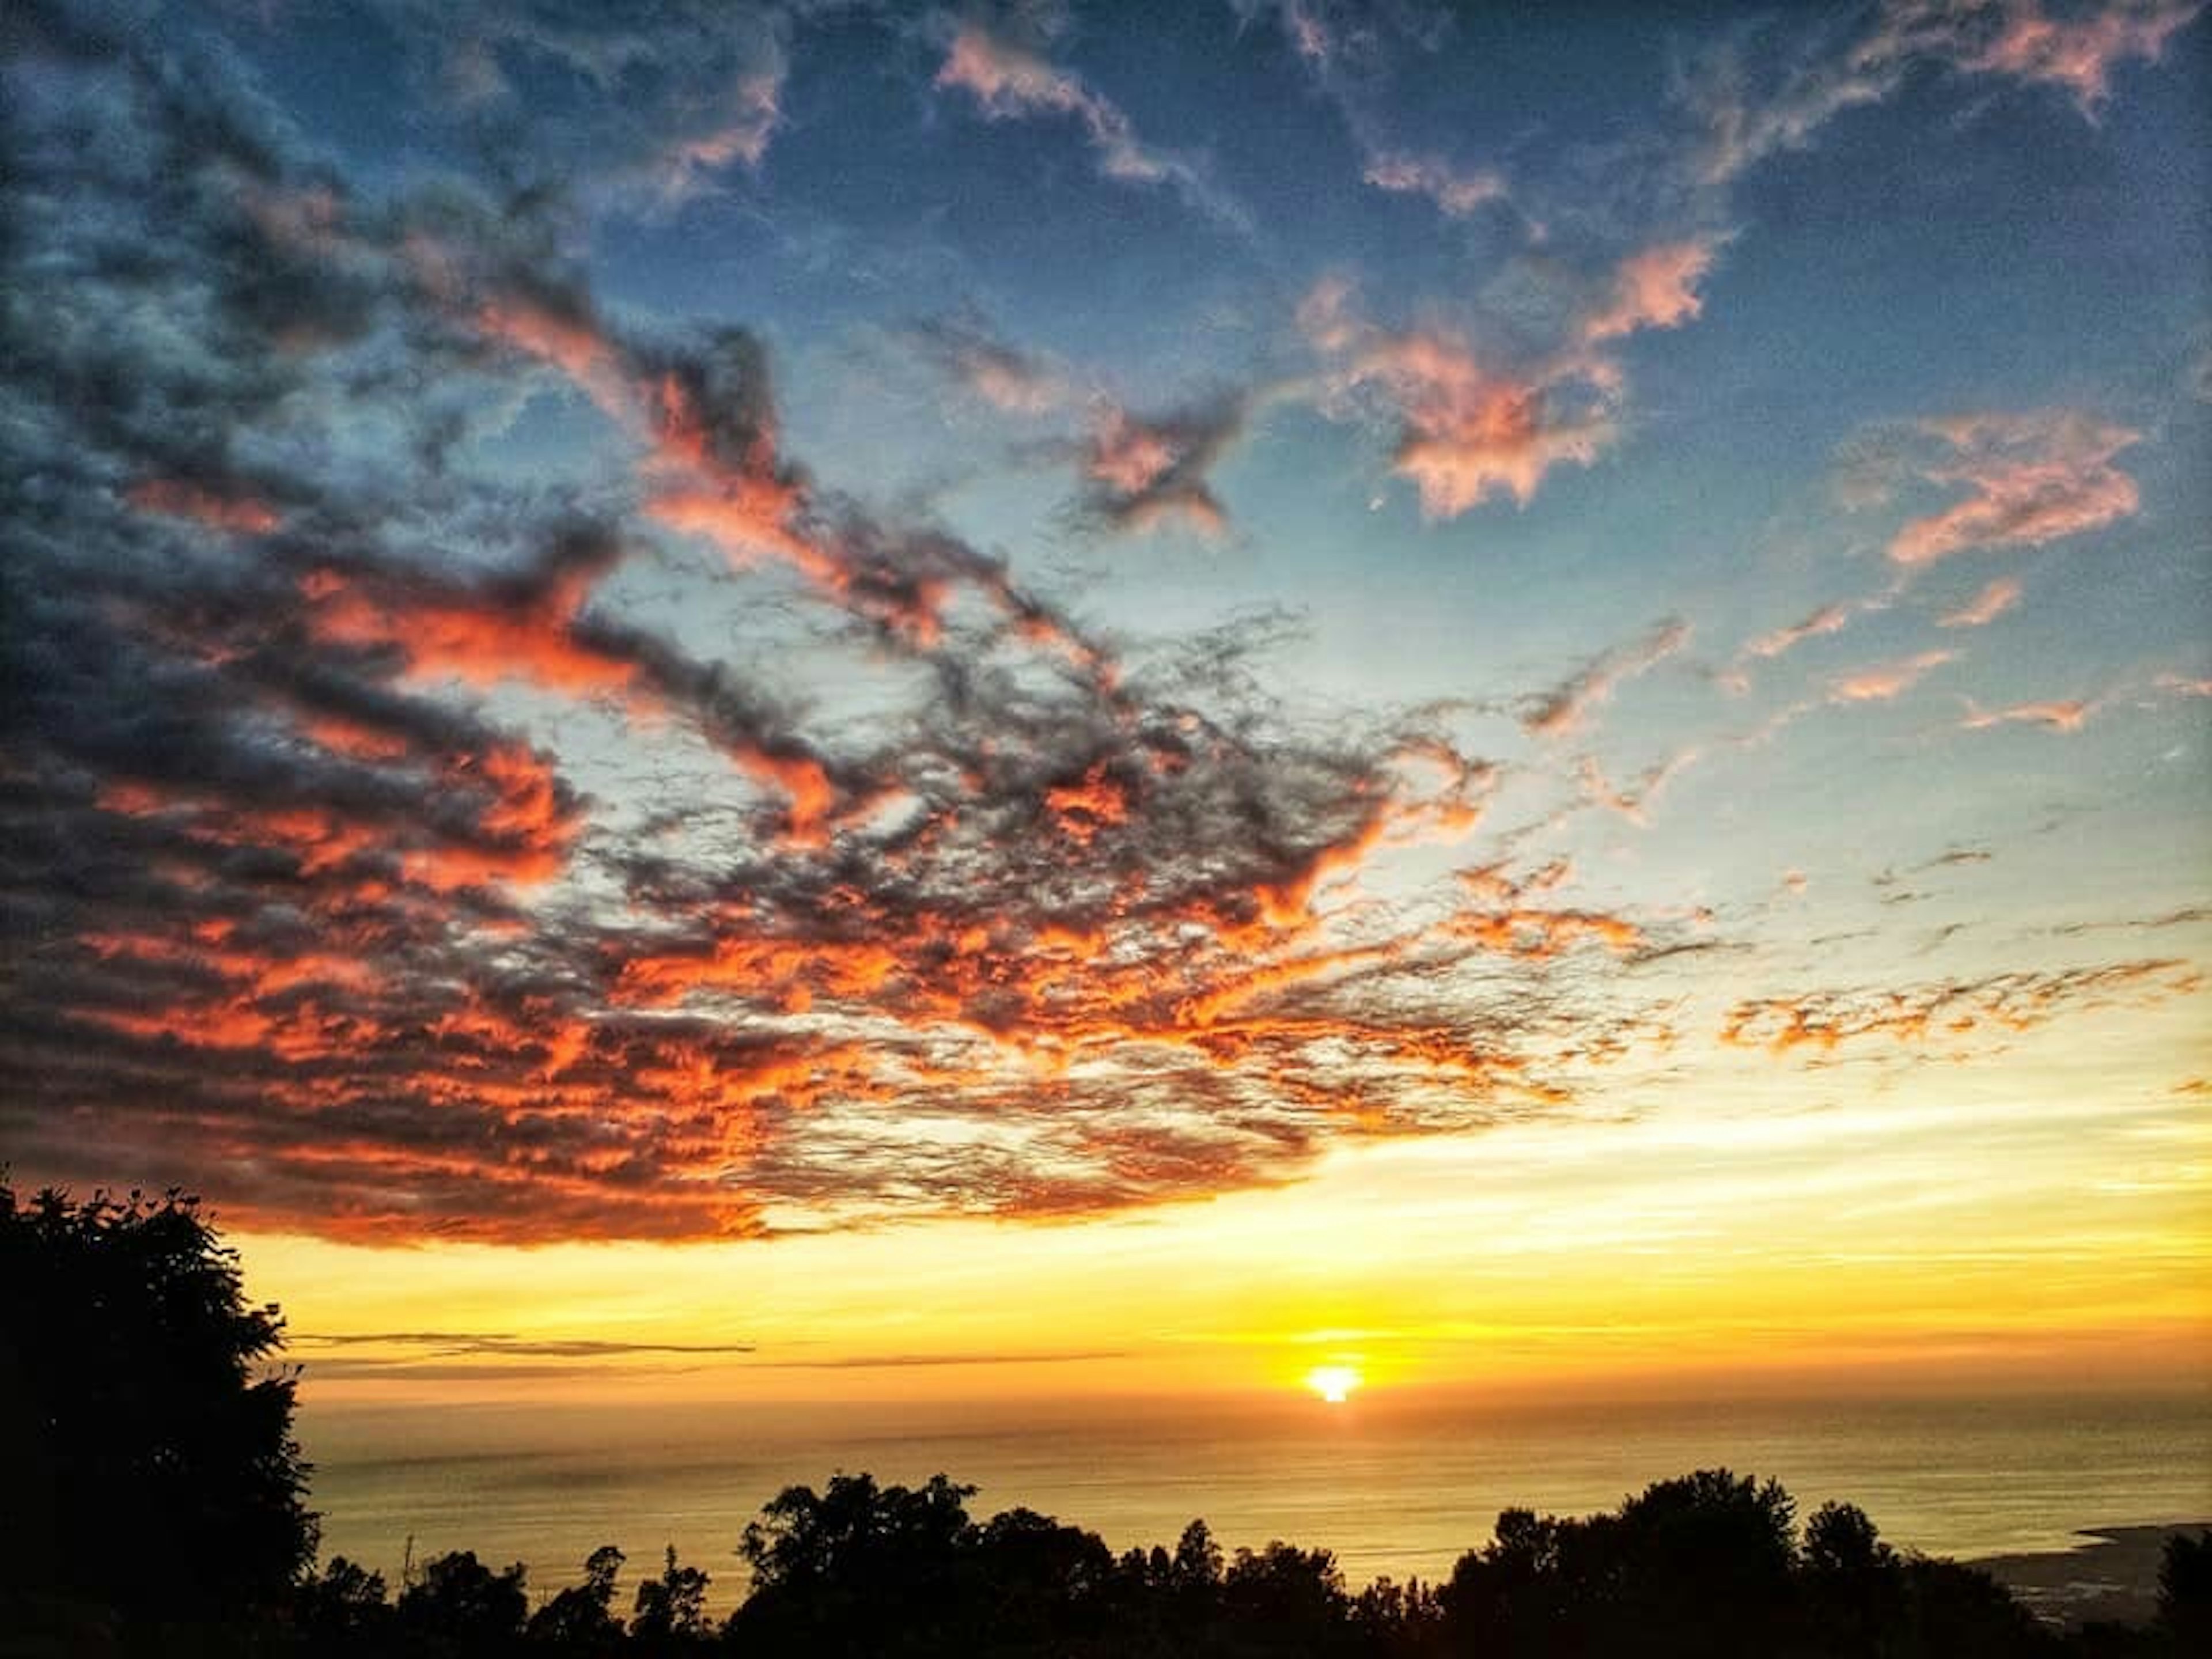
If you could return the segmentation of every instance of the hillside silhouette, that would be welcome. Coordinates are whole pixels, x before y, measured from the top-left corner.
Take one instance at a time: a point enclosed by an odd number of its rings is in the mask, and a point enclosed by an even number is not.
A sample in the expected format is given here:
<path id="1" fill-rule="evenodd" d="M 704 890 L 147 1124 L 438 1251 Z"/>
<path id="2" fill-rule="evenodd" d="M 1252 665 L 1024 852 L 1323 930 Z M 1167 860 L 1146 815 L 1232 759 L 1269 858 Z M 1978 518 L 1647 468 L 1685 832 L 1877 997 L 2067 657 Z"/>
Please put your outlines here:
<path id="1" fill-rule="evenodd" d="M 1113 1552 L 1097 1534 L 1020 1507 L 980 1519 L 968 1507 L 976 1490 L 940 1474 L 914 1489 L 847 1473 L 776 1493 L 732 1544 L 746 1592 L 725 1620 L 708 1615 L 713 1573 L 665 1549 L 658 1571 L 623 1582 L 628 1558 L 611 1544 L 592 1552 L 574 1582 L 540 1593 L 523 1563 L 494 1566 L 462 1550 L 422 1561 L 398 1585 L 342 1557 L 316 1565 L 307 1467 L 290 1433 L 296 1376 L 269 1369 L 283 1336 L 277 1310 L 248 1305 L 237 1261 L 185 1195 L 17 1199 L 0 1183 L 0 1404 L 9 1431 L 9 1486 L 0 1520 L 0 1659 L 234 1655 L 258 1659 L 727 1655 L 761 1659 L 2150 1659 L 2203 1652 L 2212 1631 L 2212 1534 L 2167 1542 L 2154 1626 L 2046 1629 L 1986 1572 L 1893 1549 L 1856 1506 L 1830 1503 L 1803 1520 L 1779 1484 L 1712 1468 L 1655 1483 L 1607 1513 L 1566 1518 L 1510 1508 L 1443 1582 L 1347 1585 L 1330 1551 L 1279 1542 L 1226 1553 L 1199 1519 L 1169 1546 Z"/>

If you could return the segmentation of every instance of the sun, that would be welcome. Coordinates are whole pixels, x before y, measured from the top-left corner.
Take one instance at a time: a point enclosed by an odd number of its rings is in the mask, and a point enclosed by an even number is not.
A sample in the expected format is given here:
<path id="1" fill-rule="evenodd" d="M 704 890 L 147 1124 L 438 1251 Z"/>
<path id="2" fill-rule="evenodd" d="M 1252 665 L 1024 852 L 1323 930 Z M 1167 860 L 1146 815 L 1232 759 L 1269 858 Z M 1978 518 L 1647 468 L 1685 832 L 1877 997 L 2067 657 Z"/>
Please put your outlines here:
<path id="1" fill-rule="evenodd" d="M 1360 1372 L 1352 1367 L 1342 1365 L 1327 1365 L 1316 1368 L 1308 1373 L 1304 1380 L 1306 1387 L 1329 1404 L 1342 1404 L 1364 1382 Z"/>

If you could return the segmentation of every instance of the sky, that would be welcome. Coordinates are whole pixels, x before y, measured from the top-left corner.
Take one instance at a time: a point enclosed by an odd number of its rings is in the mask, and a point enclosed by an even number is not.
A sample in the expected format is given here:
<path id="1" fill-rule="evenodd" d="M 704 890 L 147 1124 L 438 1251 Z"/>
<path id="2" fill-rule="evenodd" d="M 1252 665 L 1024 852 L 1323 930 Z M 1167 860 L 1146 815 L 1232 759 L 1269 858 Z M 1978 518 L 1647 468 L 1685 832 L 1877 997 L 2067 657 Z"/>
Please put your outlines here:
<path id="1" fill-rule="evenodd" d="M 1888 0 L 1865 7 L 1446 7 L 1411 0 L 944 8 L 842 3 L 18 0 L 1 20 L 0 1152 L 14 1182 L 199 1193 L 325 1399 L 997 1397 L 1285 1389 L 1323 1364 L 1401 1389 L 2201 1385 L 2212 1362 L 2212 30 L 2197 0 Z"/>

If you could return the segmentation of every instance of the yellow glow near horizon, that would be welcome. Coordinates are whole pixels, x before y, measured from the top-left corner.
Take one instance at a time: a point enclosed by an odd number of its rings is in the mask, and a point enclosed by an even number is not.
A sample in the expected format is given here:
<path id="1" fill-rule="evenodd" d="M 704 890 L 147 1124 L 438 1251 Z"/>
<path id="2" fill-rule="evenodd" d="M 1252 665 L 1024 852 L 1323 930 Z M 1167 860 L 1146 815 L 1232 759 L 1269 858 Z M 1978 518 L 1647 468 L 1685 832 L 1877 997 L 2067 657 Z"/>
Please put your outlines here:
<path id="1" fill-rule="evenodd" d="M 1364 1379 L 1357 1368 L 1343 1365 L 1326 1365 L 1315 1368 L 1307 1374 L 1304 1385 L 1329 1404 L 1342 1404 L 1361 1386 Z"/>
<path id="2" fill-rule="evenodd" d="M 2193 1013 L 2106 1016 L 2019 1039 L 2014 1069 L 1923 1066 L 1881 1087 L 1776 1073 L 1765 1055 L 1719 1056 L 1692 1100 L 1619 1091 L 1614 1120 L 1504 1124 L 1481 1136 L 1397 1140 L 1332 1152 L 1299 1184 L 1051 1226 L 963 1220 L 748 1242 L 554 1243 L 528 1251 L 443 1243 L 387 1251 L 270 1233 L 239 1236 L 250 1293 L 284 1304 L 307 1407 L 510 1400 L 995 1401 L 1207 1395 L 1278 1403 L 1328 1396 L 1315 1374 L 1343 1366 L 1396 1407 L 1437 1389 L 1591 1401 L 1662 1391 L 1866 1393 L 1899 1387 L 2194 1387 L 2212 1364 L 2212 1169 L 2203 1115 L 2172 1077 L 2205 1074 Z"/>

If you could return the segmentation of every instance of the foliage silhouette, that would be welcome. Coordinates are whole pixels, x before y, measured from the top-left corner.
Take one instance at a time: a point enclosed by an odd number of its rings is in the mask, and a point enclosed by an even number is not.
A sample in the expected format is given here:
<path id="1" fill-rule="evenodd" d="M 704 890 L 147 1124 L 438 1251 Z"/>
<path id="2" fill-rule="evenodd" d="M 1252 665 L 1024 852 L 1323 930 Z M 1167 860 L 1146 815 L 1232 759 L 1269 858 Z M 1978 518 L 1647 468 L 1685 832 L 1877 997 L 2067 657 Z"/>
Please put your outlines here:
<path id="1" fill-rule="evenodd" d="M 0 1180 L 0 1420 L 8 1429 L 8 1492 L 0 1507 L 0 1617 L 34 1602 L 73 1602 L 107 1608 L 126 1626 L 185 1625 L 239 1616 L 282 1601 L 313 1553 L 316 1526 L 304 1503 L 307 1469 L 291 1433 L 295 1377 L 269 1374 L 264 1362 L 282 1345 L 279 1310 L 246 1304 L 236 1253 L 220 1244 L 193 1199 L 173 1190 L 156 1200 L 96 1194 L 79 1203 L 50 1188 L 24 1203 Z"/>
<path id="2" fill-rule="evenodd" d="M 665 1571 L 659 1579 L 643 1582 L 637 1589 L 629 1634 L 641 1647 L 652 1653 L 676 1653 L 700 1644 L 710 1632 L 705 1606 L 710 1578 L 697 1568 L 679 1566 L 676 1550 L 672 1544 L 666 1548 Z"/>
<path id="3" fill-rule="evenodd" d="M 518 1562 L 496 1573 L 482 1564 L 471 1551 L 442 1553 L 425 1563 L 398 1599 L 396 1622 L 411 1652 L 441 1655 L 492 1655 L 507 1653 L 518 1646 L 525 1627 L 527 1607 L 525 1567 Z"/>
<path id="4" fill-rule="evenodd" d="M 584 1565 L 585 1580 L 580 1584 L 565 1587 L 532 1615 L 525 1632 L 533 1644 L 557 1647 L 578 1656 L 620 1652 L 623 1627 L 611 1611 L 617 1577 L 626 1557 L 613 1545 L 604 1545 L 592 1551 Z"/>
<path id="5" fill-rule="evenodd" d="M 2200 1654 L 2212 1650 L 2212 1530 L 2190 1536 L 2179 1535 L 2168 1539 L 2164 1549 L 2159 1579 L 2159 1615 L 2160 1626 L 2181 1651 Z"/>

